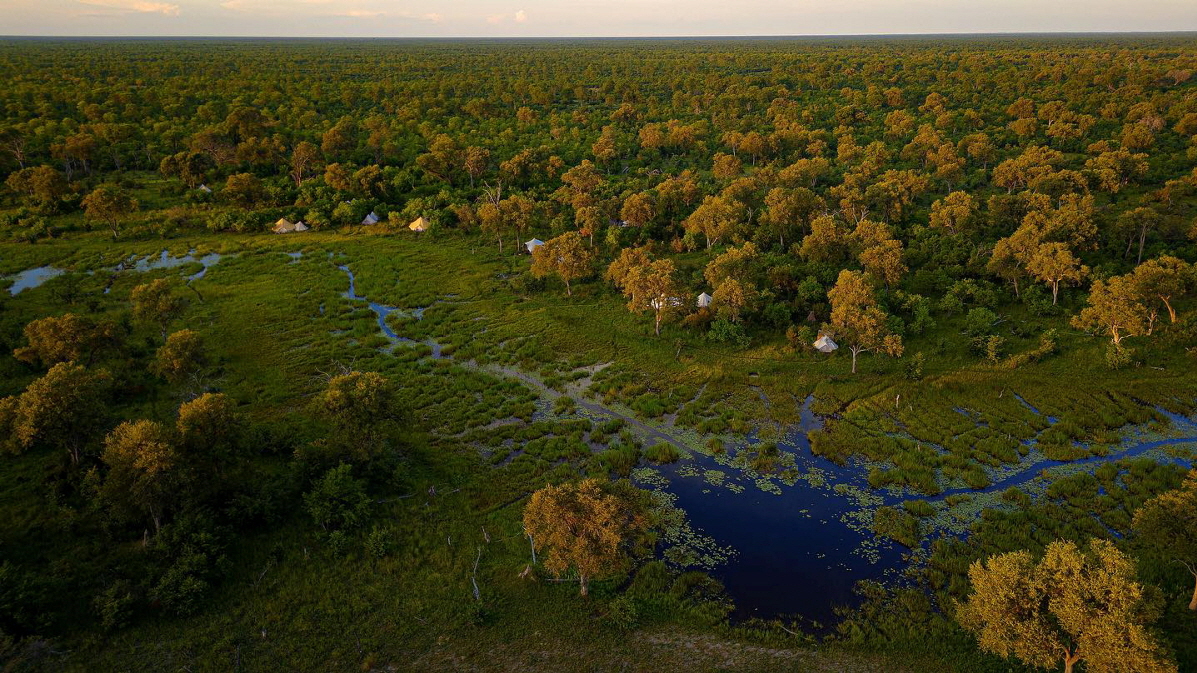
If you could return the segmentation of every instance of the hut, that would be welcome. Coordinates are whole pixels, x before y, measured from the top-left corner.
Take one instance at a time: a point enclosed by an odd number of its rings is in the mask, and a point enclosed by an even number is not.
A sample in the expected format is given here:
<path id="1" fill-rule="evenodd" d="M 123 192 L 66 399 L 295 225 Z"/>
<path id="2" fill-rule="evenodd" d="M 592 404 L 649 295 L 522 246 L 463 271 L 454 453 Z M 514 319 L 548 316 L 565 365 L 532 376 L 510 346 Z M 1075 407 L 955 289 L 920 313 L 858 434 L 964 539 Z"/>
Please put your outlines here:
<path id="1" fill-rule="evenodd" d="M 819 338 L 812 344 L 815 349 L 823 353 L 830 353 L 838 349 L 838 345 L 833 341 L 829 335 L 824 334 L 820 334 Z"/>
<path id="2" fill-rule="evenodd" d="M 380 220 L 377 214 L 372 210 L 363 220 L 361 223 L 363 225 L 371 225 L 378 224 Z"/>
<path id="3" fill-rule="evenodd" d="M 292 223 L 284 217 L 276 222 L 273 228 L 274 233 L 278 234 L 289 233 L 296 231 L 296 225 Z"/>
<path id="4" fill-rule="evenodd" d="M 536 248 L 542 245 L 544 245 L 544 241 L 534 238 L 524 243 L 526 249 L 529 254 L 533 254 Z"/>
<path id="5" fill-rule="evenodd" d="M 430 227 L 429 223 L 422 215 L 409 224 L 409 230 L 417 232 L 426 232 Z"/>
<path id="6" fill-rule="evenodd" d="M 710 306 L 713 298 L 710 294 L 704 292 L 697 296 L 697 306 L 700 308 L 706 308 Z"/>

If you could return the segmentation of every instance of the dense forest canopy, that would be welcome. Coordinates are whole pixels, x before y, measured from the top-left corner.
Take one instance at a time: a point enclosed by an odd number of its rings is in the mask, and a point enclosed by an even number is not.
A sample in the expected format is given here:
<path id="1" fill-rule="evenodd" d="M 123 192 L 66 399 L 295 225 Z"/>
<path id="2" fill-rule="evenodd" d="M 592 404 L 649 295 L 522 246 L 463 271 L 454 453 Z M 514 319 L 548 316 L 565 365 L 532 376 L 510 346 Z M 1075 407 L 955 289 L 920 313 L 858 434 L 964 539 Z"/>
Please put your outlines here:
<path id="1" fill-rule="evenodd" d="M 1197 665 L 1191 597 L 1197 559 L 1183 519 L 1193 495 L 1191 415 L 1197 401 L 1197 44 L 1189 35 L 547 40 L 0 39 L 0 274 L 34 273 L 42 287 L 12 285 L 0 300 L 0 449 L 9 453 L 0 499 L 0 663 L 69 669 L 120 661 L 153 641 L 152 671 L 195 662 L 210 670 L 321 658 L 358 667 L 415 657 L 426 670 L 487 657 L 459 642 L 505 643 L 543 627 L 564 651 L 583 646 L 596 658 L 641 626 L 783 647 L 828 643 L 838 664 L 1003 670 L 1015 665 L 1156 671 Z M 712 489 L 728 468 L 769 494 L 799 485 L 853 499 L 855 531 L 911 550 L 901 582 L 861 583 L 857 603 L 818 626 L 777 615 L 729 623 L 733 601 L 708 574 L 726 554 L 704 546 L 665 487 L 667 467 L 699 456 Z M 358 623 L 358 651 L 349 655 L 320 630 Z M 858 468 L 860 483 L 824 484 L 824 472 Z M 216 655 L 194 655 L 195 639 L 221 632 Z M 801 425 L 808 452 L 793 450 L 785 428 Z M 1095 616 L 1087 605 L 1115 593 L 1117 608 Z M 399 592 L 384 624 L 373 601 Z M 576 581 L 585 600 L 548 580 Z M 231 624 L 263 635 L 225 637 Z M 583 639 L 570 624 L 602 625 Z"/>

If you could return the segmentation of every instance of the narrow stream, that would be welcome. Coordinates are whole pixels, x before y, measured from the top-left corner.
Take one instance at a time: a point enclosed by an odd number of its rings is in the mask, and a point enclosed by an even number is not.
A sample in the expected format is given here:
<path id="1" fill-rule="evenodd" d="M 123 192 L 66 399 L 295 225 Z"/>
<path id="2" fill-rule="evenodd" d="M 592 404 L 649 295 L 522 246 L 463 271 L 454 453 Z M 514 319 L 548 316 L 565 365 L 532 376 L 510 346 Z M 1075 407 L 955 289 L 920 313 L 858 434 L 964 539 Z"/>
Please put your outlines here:
<path id="1" fill-rule="evenodd" d="M 778 448 L 792 457 L 797 477 L 784 482 L 775 475 L 758 475 L 741 467 L 731 455 L 712 456 L 682 438 L 670 421 L 662 425 L 643 421 L 629 411 L 622 411 L 586 398 L 584 389 L 569 390 L 578 408 L 591 418 L 621 419 L 648 444 L 668 441 L 686 456 L 676 463 L 654 467 L 640 480 L 643 487 L 662 489 L 676 497 L 675 505 L 685 511 L 693 528 L 736 552 L 730 560 L 708 571 L 723 583 L 737 605 L 736 618 L 801 617 L 809 628 L 833 624 L 835 607 L 858 604 L 853 588 L 858 581 L 894 578 L 908 566 L 906 549 L 871 533 L 872 513 L 879 504 L 900 505 L 904 500 L 923 499 L 937 504 L 954 495 L 988 495 L 1033 481 L 1047 469 L 1066 465 L 1092 470 L 1105 463 L 1138 456 L 1171 446 L 1197 443 L 1197 422 L 1189 418 L 1167 413 L 1177 431 L 1185 436 L 1135 441 L 1131 432 L 1122 446 L 1106 454 L 1068 462 L 1033 458 L 1013 473 L 980 490 L 957 488 L 929 497 L 903 492 L 871 490 L 867 482 L 868 467 L 856 459 L 842 466 L 812 453 L 807 433 L 822 427 L 823 420 L 811 411 L 812 396 L 800 404 L 800 425 L 789 429 Z M 365 302 L 377 316 L 380 331 L 393 342 L 413 342 L 395 333 L 386 323 L 387 316 L 401 309 L 372 302 L 356 293 L 355 277 L 346 265 L 336 267 L 348 275 L 349 287 L 344 297 Z M 478 369 L 525 383 L 550 403 L 562 395 L 531 374 L 512 367 L 485 365 Z M 742 450 L 753 451 L 759 443 L 751 435 Z M 1036 414 L 1041 413 L 1020 397 L 1020 401 Z M 441 357 L 439 347 L 434 346 L 433 357 Z M 1188 467 L 1186 459 L 1170 459 Z"/>

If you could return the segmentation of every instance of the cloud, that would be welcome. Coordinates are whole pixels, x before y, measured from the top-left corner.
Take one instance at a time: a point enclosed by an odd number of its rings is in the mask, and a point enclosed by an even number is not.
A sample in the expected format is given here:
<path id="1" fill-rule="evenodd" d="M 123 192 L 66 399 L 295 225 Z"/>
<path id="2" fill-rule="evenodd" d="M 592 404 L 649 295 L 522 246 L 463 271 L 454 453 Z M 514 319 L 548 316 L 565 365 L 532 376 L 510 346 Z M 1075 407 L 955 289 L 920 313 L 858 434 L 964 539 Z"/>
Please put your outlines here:
<path id="1" fill-rule="evenodd" d="M 506 23 L 509 20 L 514 21 L 516 23 L 523 23 L 527 21 L 527 15 L 526 11 L 521 9 L 512 14 L 499 14 L 491 15 L 486 18 L 486 22 L 494 25 Z"/>
<path id="2" fill-rule="evenodd" d="M 77 0 L 82 4 L 99 7 L 121 13 L 156 13 L 171 16 L 178 16 L 181 8 L 175 4 L 142 0 Z"/>

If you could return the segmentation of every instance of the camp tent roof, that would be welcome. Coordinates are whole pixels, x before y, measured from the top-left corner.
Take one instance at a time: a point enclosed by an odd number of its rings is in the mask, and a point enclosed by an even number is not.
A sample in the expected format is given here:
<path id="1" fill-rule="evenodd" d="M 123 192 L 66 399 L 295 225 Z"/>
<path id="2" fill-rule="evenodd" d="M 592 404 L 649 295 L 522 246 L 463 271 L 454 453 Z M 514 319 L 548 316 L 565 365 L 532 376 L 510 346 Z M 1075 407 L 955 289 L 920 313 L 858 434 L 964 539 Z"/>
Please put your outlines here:
<path id="1" fill-rule="evenodd" d="M 296 225 L 290 222 L 285 217 L 280 219 L 274 224 L 273 231 L 276 233 L 288 233 L 296 230 Z"/>
<path id="2" fill-rule="evenodd" d="M 212 190 L 204 184 L 201 184 L 196 190 L 201 191 L 207 193 L 211 193 Z"/>
<path id="3" fill-rule="evenodd" d="M 527 252 L 532 253 L 538 246 L 544 245 L 544 241 L 537 238 L 534 238 L 524 243 Z"/>
<path id="4" fill-rule="evenodd" d="M 377 214 L 372 210 L 363 220 L 361 224 L 366 225 L 370 225 L 377 224 L 380 220 Z"/>
<path id="5" fill-rule="evenodd" d="M 427 230 L 430 226 L 428 221 L 422 216 L 421 216 L 409 224 L 409 229 L 413 231 L 422 232 Z"/>
<path id="6" fill-rule="evenodd" d="M 294 224 L 293 231 L 306 231 L 310 229 L 303 221 L 299 221 Z"/>
<path id="7" fill-rule="evenodd" d="M 828 353 L 838 349 L 838 345 L 827 335 L 821 335 L 813 344 L 814 347 L 821 352 Z"/>
<path id="8" fill-rule="evenodd" d="M 704 308 L 710 305 L 713 298 L 710 294 L 704 292 L 697 296 L 697 307 Z"/>

